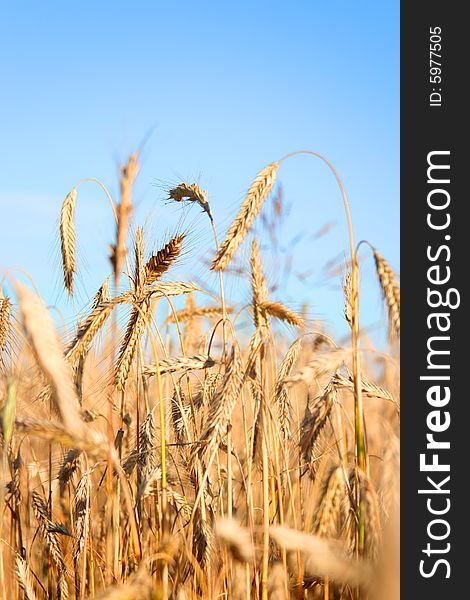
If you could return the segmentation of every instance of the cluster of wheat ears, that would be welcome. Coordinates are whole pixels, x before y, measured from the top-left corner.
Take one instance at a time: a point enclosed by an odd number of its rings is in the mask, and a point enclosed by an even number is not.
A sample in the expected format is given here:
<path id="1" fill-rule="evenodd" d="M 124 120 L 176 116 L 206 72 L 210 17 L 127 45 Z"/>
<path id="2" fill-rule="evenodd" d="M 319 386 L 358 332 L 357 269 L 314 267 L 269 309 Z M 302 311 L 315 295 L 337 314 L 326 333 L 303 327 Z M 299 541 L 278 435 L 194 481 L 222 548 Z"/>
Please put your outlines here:
<path id="1" fill-rule="evenodd" d="M 0 406 L 2 472 L 0 498 L 0 594 L 3 599 L 86 598 L 132 599 L 259 598 L 385 599 L 397 597 L 397 542 L 399 390 L 398 373 L 400 291 L 393 269 L 372 245 L 362 242 L 355 247 L 348 203 L 340 179 L 329 162 L 317 153 L 302 151 L 324 161 L 337 179 L 346 214 L 350 251 L 343 278 L 344 315 L 350 330 L 350 339 L 339 345 L 314 322 L 271 297 L 258 240 L 247 236 L 275 184 L 278 169 L 292 154 L 260 170 L 220 245 L 208 196 L 197 184 L 182 183 L 168 191 L 171 202 L 199 204 L 213 232 L 215 249 L 210 268 L 218 273 L 219 301 L 204 303 L 204 290 L 189 281 L 173 281 L 170 275 L 188 237 L 178 232 L 154 255 L 146 253 L 144 230 L 134 226 L 132 190 L 140 166 L 137 152 L 120 170 L 120 202 L 114 202 L 106 188 L 99 182 L 113 209 L 116 226 L 115 242 L 111 249 L 111 272 L 94 297 L 87 314 L 81 313 L 72 332 L 60 333 L 38 294 L 19 282 L 11 282 L 11 298 L 0 292 Z M 374 350 L 359 325 L 359 249 L 373 256 L 388 315 L 389 353 Z M 61 209 L 59 230 L 65 291 L 72 297 L 77 269 L 75 213 L 79 185 L 66 196 Z M 243 243 L 250 244 L 251 306 L 240 309 L 226 304 L 223 285 L 227 267 Z M 239 312 L 250 313 L 251 332 L 237 330 Z M 157 305 L 169 308 L 165 322 L 157 323 Z M 184 309 L 173 308 L 177 296 L 185 296 Z M 124 328 L 116 314 L 128 315 Z"/>

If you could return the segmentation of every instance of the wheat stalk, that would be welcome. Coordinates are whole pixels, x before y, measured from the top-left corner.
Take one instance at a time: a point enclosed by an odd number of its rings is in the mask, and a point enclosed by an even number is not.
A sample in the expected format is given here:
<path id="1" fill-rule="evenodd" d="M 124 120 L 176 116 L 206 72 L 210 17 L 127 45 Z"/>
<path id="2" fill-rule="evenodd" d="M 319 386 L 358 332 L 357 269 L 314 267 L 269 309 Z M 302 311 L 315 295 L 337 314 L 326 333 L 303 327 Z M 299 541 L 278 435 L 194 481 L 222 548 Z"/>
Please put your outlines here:
<path id="1" fill-rule="evenodd" d="M 400 336 L 400 289 L 394 272 L 387 261 L 383 257 L 375 248 L 373 250 L 377 273 L 385 301 L 387 305 L 389 317 L 389 326 L 390 332 L 398 337 Z"/>
<path id="2" fill-rule="evenodd" d="M 170 267 L 180 254 L 185 234 L 181 234 L 170 239 L 168 243 L 147 261 L 145 268 L 145 284 L 149 285 L 153 283 L 163 275 Z"/>
<path id="3" fill-rule="evenodd" d="M 111 301 L 109 286 L 109 281 L 111 277 L 107 276 L 95 295 L 92 304 L 92 309 L 96 308 L 101 304 L 106 303 Z"/>
<path id="4" fill-rule="evenodd" d="M 133 291 L 124 292 L 112 299 L 112 303 L 115 305 L 129 304 L 134 305 L 150 298 L 159 298 L 179 295 L 190 294 L 199 289 L 194 283 L 188 282 L 171 282 L 167 283 L 161 283 L 143 288 L 140 294 Z"/>
<path id="5" fill-rule="evenodd" d="M 302 382 L 310 383 L 321 376 L 339 369 L 343 363 L 350 359 L 352 352 L 350 348 L 336 348 L 330 351 L 320 354 L 302 368 L 297 372 L 285 378 L 283 382 L 290 384 Z"/>
<path id="6" fill-rule="evenodd" d="M 75 360 L 72 353 L 68 358 L 66 351 L 66 356 L 69 360 L 73 370 L 75 385 L 77 392 L 80 405 L 82 404 L 83 396 L 82 389 L 83 375 L 85 368 L 85 359 L 93 339 L 96 334 L 103 325 L 106 319 L 106 314 L 101 314 L 102 320 L 98 319 L 87 331 L 81 330 L 83 323 L 79 323 L 76 340 L 81 337 L 81 342 L 79 345 Z M 109 286 L 109 275 L 96 293 L 92 305 L 92 311 L 99 310 L 98 307 L 102 304 L 110 301 Z"/>
<path id="7" fill-rule="evenodd" d="M 191 293 L 197 290 L 198 288 L 194 283 L 188 282 L 170 282 L 168 283 L 160 283 L 151 287 L 146 290 L 145 294 L 149 297 L 161 297 L 182 295 Z"/>
<path id="8" fill-rule="evenodd" d="M 4 442 L 3 520 L 1 527 L 4 575 L 15 572 L 18 585 L 4 577 L 0 590 L 12 600 L 67 597 L 72 580 L 65 567 L 74 565 L 75 585 L 71 597 L 122 600 L 161 596 L 162 600 L 193 598 L 283 600 L 292 596 L 375 598 L 389 597 L 377 583 L 379 570 L 395 571 L 382 526 L 393 527 L 398 498 L 398 418 L 384 402 L 367 403 L 367 432 L 358 416 L 362 414 L 361 398 L 375 397 L 396 403 L 388 391 L 398 378 L 397 361 L 384 359 L 383 381 L 362 377 L 357 346 L 359 278 L 356 249 L 351 258 L 352 271 L 343 281 L 345 315 L 354 338 L 350 349 L 338 347 L 327 334 L 316 335 L 307 346 L 305 334 L 291 344 L 282 326 L 268 335 L 272 317 L 302 328 L 304 320 L 288 307 L 287 295 L 272 302 L 257 241 L 251 243 L 250 274 L 241 268 L 241 283 L 247 283 L 255 332 L 246 332 L 245 308 L 228 320 L 221 279 L 221 303 L 196 304 L 195 291 L 216 297 L 187 281 L 160 283 L 182 254 L 183 235 L 173 234 L 147 262 L 144 228 L 136 228 L 129 285 L 110 294 L 109 276 L 90 302 L 90 310 L 79 315 L 69 340 L 65 352 L 49 313 L 38 299 L 19 294 L 19 320 L 26 335 L 13 330 L 12 303 L 0 293 L 0 345 L 7 363 L 0 385 L 0 435 Z M 259 181 L 242 207 L 234 236 L 220 256 L 219 278 L 234 266 L 230 264 L 259 212 L 278 169 L 276 164 L 270 182 Z M 114 309 L 125 304 L 129 318 L 116 350 L 115 327 L 92 363 L 86 365 L 87 391 L 81 408 L 76 399 L 87 356 Z M 197 203 L 211 217 L 206 193 L 194 184 L 182 184 L 169 191 L 172 201 Z M 374 257 L 388 307 L 387 284 L 399 313 L 399 288 L 388 264 L 378 254 Z M 161 320 L 153 300 L 167 297 L 170 310 Z M 109 355 L 120 394 L 107 388 Z M 267 218 L 262 224 L 274 238 L 278 221 Z M 129 214 L 123 216 L 124 263 Z M 72 209 L 70 239 L 75 253 L 75 238 Z M 164 334 L 160 322 L 183 324 L 175 330 L 169 325 Z M 77 267 L 69 268 L 70 294 Z M 171 297 L 187 294 L 185 307 Z M 142 342 L 147 325 L 152 348 Z M 130 196 L 133 178 L 120 197 Z M 196 335 L 203 339 L 197 350 Z M 303 382 L 295 391 L 290 385 Z"/>
<path id="9" fill-rule="evenodd" d="M 143 286 L 145 282 L 146 272 L 144 261 L 144 249 L 145 244 L 144 237 L 144 229 L 139 227 L 136 232 L 135 242 L 134 247 L 134 255 L 135 259 L 134 270 L 134 286 L 137 294 L 141 293 Z"/>
<path id="10" fill-rule="evenodd" d="M 302 551 L 306 556 L 305 570 L 314 573 L 320 577 L 328 577 L 338 583 L 344 583 L 353 586 L 369 586 L 372 579 L 372 573 L 370 565 L 366 562 L 346 558 L 346 549 L 340 544 L 330 540 L 326 540 L 318 536 L 311 535 L 285 527 L 277 526 L 270 528 L 270 537 L 283 548 L 292 551 Z"/>
<path id="11" fill-rule="evenodd" d="M 23 285 L 18 282 L 15 286 L 23 319 L 24 328 L 29 338 L 37 360 L 53 391 L 52 400 L 61 417 L 62 421 L 72 434 L 81 437 L 83 428 L 78 409 L 78 403 L 69 368 L 63 357 L 63 351 L 52 320 L 48 312 L 38 297 L 34 295 Z"/>
<path id="12" fill-rule="evenodd" d="M 111 260 L 114 270 L 115 281 L 118 281 L 122 267 L 124 261 L 127 253 L 126 246 L 126 242 L 129 220 L 132 209 L 132 187 L 139 170 L 138 161 L 138 153 L 133 153 L 129 158 L 127 163 L 120 168 L 120 202 L 117 208 L 116 239 L 116 244 L 112 248 Z"/>
<path id="13" fill-rule="evenodd" d="M 288 392 L 285 380 L 291 373 L 300 353 L 302 346 L 302 338 L 298 338 L 289 348 L 278 371 L 276 378 L 274 394 L 275 402 L 278 409 L 278 414 L 280 429 L 286 440 L 290 432 L 290 422 L 291 418 L 290 411 L 291 407 L 288 401 Z"/>
<path id="14" fill-rule="evenodd" d="M 341 532 L 341 528 L 347 518 L 346 501 L 348 497 L 344 471 L 342 466 L 335 466 L 331 468 L 326 479 L 320 499 L 314 523 L 313 532 L 322 537 L 333 538 L 337 538 Z"/>
<path id="15" fill-rule="evenodd" d="M 110 586 L 100 593 L 94 596 L 94 600 L 146 600 L 151 599 L 154 592 L 154 582 L 150 576 L 143 570 L 131 576 L 130 576 L 126 583 Z"/>
<path id="16" fill-rule="evenodd" d="M 362 391 L 365 396 L 379 398 L 393 402 L 394 400 L 390 393 L 382 387 L 363 377 L 361 379 Z M 332 379 L 334 384 L 337 389 L 344 388 L 354 392 L 354 383 L 352 375 L 351 373 L 347 379 L 338 373 Z"/>
<path id="17" fill-rule="evenodd" d="M 180 322 L 183 323 L 187 321 L 204 317 L 208 318 L 219 317 L 224 313 L 222 307 L 212 306 L 207 307 L 202 307 L 186 308 L 176 312 L 170 316 L 167 320 L 168 323 Z M 233 311 L 233 307 L 226 307 L 225 310 L 227 314 L 231 314 Z"/>
<path id="18" fill-rule="evenodd" d="M 252 242 L 251 255 L 250 259 L 251 271 L 252 302 L 255 328 L 263 334 L 268 330 L 268 322 L 265 313 L 261 308 L 261 306 L 268 298 L 268 286 L 263 271 L 259 249 L 255 237 Z"/>
<path id="19" fill-rule="evenodd" d="M 26 561 L 20 555 L 16 554 L 15 557 L 15 573 L 19 584 L 25 595 L 25 600 L 38 600 L 34 589 L 33 577 L 30 569 Z"/>
<path id="20" fill-rule="evenodd" d="M 63 559 L 61 546 L 57 536 L 55 523 L 50 520 L 47 506 L 37 492 L 32 491 L 32 503 L 35 514 L 39 524 L 39 529 L 58 571 L 58 580 L 60 584 L 63 580 L 62 586 L 62 598 L 67 597 L 67 585 L 65 579 L 67 573 L 67 569 Z"/>
<path id="21" fill-rule="evenodd" d="M 138 464 L 140 469 L 143 469 L 147 460 L 147 456 L 155 445 L 155 424 L 153 412 L 151 410 L 146 416 L 140 427 L 138 434 L 138 445 L 135 446 L 129 454 L 122 466 L 123 470 L 127 475 L 131 474 L 137 464 Z"/>
<path id="22" fill-rule="evenodd" d="M 143 293 L 142 297 L 134 307 L 131 313 L 124 338 L 121 346 L 117 363 L 115 369 L 115 381 L 116 385 L 119 390 L 123 390 L 127 380 L 138 343 L 145 328 L 151 307 L 150 300 L 152 296 L 165 296 L 178 295 L 192 292 L 195 288 L 194 284 L 176 282 L 178 283 L 161 284 Z M 132 295 L 123 295 L 114 301 L 114 303 L 125 301 L 135 300 Z"/>
<path id="23" fill-rule="evenodd" d="M 252 224 L 269 194 L 275 182 L 277 172 L 280 162 L 274 162 L 262 169 L 257 175 L 249 189 L 246 197 L 241 206 L 238 214 L 232 223 L 211 265 L 211 269 L 216 270 L 224 270 L 245 238 Z"/>
<path id="24" fill-rule="evenodd" d="M 201 189 L 200 186 L 195 183 L 190 184 L 186 183 L 181 183 L 168 191 L 169 199 L 179 202 L 195 202 L 206 212 L 211 220 L 212 221 L 213 219 L 208 199 L 207 191 Z"/>
<path id="25" fill-rule="evenodd" d="M 355 540 L 356 544 L 355 550 L 364 557 L 375 563 L 378 561 L 380 555 L 382 543 L 380 521 L 380 516 L 376 491 L 370 478 L 360 469 L 355 469 L 350 476 L 350 485 L 353 490 L 358 490 L 356 494 L 360 520 L 364 520 L 364 540 Z"/>
<path id="26" fill-rule="evenodd" d="M 76 269 L 76 234 L 74 221 L 77 193 L 75 188 L 66 196 L 61 208 L 59 229 L 60 231 L 61 251 L 64 285 L 69 295 L 73 295 L 73 280 Z"/>
<path id="27" fill-rule="evenodd" d="M 59 473 L 59 481 L 60 497 L 63 498 L 67 484 L 68 484 L 77 470 L 79 466 L 79 460 L 82 450 L 77 448 L 71 448 L 65 456 L 60 468 Z"/>
<path id="28" fill-rule="evenodd" d="M 353 300 L 352 295 L 352 276 L 349 271 L 344 278 L 343 285 L 342 283 L 344 298 L 344 316 L 349 326 L 352 327 Z"/>
<path id="29" fill-rule="evenodd" d="M 147 376 L 155 376 L 158 371 L 161 375 L 176 372 L 182 370 L 207 369 L 213 367 L 217 362 L 209 356 L 203 355 L 195 355 L 188 357 L 185 356 L 159 360 L 158 368 L 157 370 L 157 365 L 144 365 L 143 370 L 143 374 Z"/>
<path id="30" fill-rule="evenodd" d="M 162 479 L 162 469 L 156 462 L 156 453 L 155 451 L 156 443 L 155 420 L 151 410 L 142 424 L 139 434 L 139 452 L 137 458 L 138 477 L 139 485 L 137 491 L 137 505 L 146 496 L 151 493 L 153 487 L 156 482 Z"/>
<path id="31" fill-rule="evenodd" d="M 175 438 L 178 443 L 182 443 L 185 441 L 184 430 L 184 422 L 190 417 L 191 411 L 191 406 L 189 403 L 185 403 L 185 396 L 181 385 L 178 383 L 174 390 L 173 396 L 171 402 L 171 410 L 172 424 Z"/>
<path id="32" fill-rule="evenodd" d="M 215 537 L 219 540 L 226 546 L 236 561 L 251 563 L 254 558 L 253 548 L 250 533 L 248 529 L 242 527 L 233 519 L 219 517 L 215 522 Z"/>
<path id="33" fill-rule="evenodd" d="M 86 355 L 94 338 L 103 326 L 113 310 L 115 303 L 114 301 L 104 301 L 102 302 L 95 302 L 91 312 L 87 318 L 79 327 L 75 337 L 69 345 L 65 353 L 65 357 L 69 363 L 73 366 L 77 364 L 80 358 Z"/>
<path id="34" fill-rule="evenodd" d="M 223 376 L 220 372 L 215 373 L 210 373 L 205 379 L 203 384 L 199 388 L 196 392 L 193 398 L 193 402 L 196 409 L 198 409 L 211 403 L 213 395 L 216 391 L 222 380 Z M 207 374 L 207 371 L 204 372 Z"/>
<path id="35" fill-rule="evenodd" d="M 261 303 L 260 307 L 261 311 L 270 315 L 280 320 L 288 322 L 290 324 L 300 328 L 304 327 L 305 323 L 303 318 L 280 302 L 265 301 Z"/>
<path id="36" fill-rule="evenodd" d="M 142 470 L 142 477 L 139 486 L 138 486 L 136 499 L 137 503 L 144 499 L 150 495 L 155 494 L 157 491 L 158 482 L 161 482 L 162 478 L 162 471 L 161 466 L 157 466 L 153 467 L 148 466 Z"/>
<path id="37" fill-rule="evenodd" d="M 57 442 L 66 446 L 86 451 L 89 455 L 101 458 L 109 454 L 109 449 L 103 437 L 98 433 L 90 430 L 82 431 L 82 435 L 77 435 L 75 431 L 71 432 L 64 424 L 48 419 L 39 419 L 31 417 L 15 417 L 15 426 L 18 431 L 31 435 L 35 435 L 45 440 Z"/>
<path id="38" fill-rule="evenodd" d="M 203 569 L 208 569 L 208 568 L 217 556 L 217 548 L 214 530 L 211 523 L 209 523 L 207 519 L 202 516 L 202 512 L 198 509 L 195 514 L 194 522 L 193 545 L 196 558 Z"/>
<path id="39" fill-rule="evenodd" d="M 379 493 L 381 511 L 387 521 L 393 515 L 397 513 L 399 509 L 400 483 L 400 449 L 399 440 L 393 432 L 390 432 L 385 447 L 383 455 L 383 467 L 381 471 Z"/>
<path id="40" fill-rule="evenodd" d="M 146 326 L 147 319 L 150 309 L 150 300 L 144 300 L 135 307 L 131 313 L 124 338 L 121 346 L 117 363 L 115 369 L 115 382 L 118 389 L 120 390 L 124 389 L 126 381 L 129 375 L 130 370 L 137 346 Z"/>
<path id="41" fill-rule="evenodd" d="M 313 456 L 314 445 L 324 427 L 331 412 L 336 396 L 336 391 L 334 386 L 330 382 L 325 389 L 321 397 L 316 400 L 311 409 L 307 403 L 305 414 L 301 425 L 300 440 L 299 444 L 303 455 L 307 463 L 311 464 Z"/>
<path id="42" fill-rule="evenodd" d="M 255 410 L 253 430 L 252 454 L 253 460 L 257 462 L 259 459 L 260 439 L 262 420 L 262 411 L 263 389 L 258 371 L 256 373 L 256 368 L 254 364 L 250 378 L 250 390 L 253 401 L 254 410 Z"/>
<path id="43" fill-rule="evenodd" d="M 12 307 L 11 302 L 8 297 L 3 296 L 0 289 L 0 367 L 3 363 L 2 354 L 7 344 L 10 337 L 11 329 L 11 317 Z"/>
<path id="44" fill-rule="evenodd" d="M 90 523 L 90 480 L 89 473 L 85 472 L 81 477 L 77 486 L 75 495 L 74 534 L 74 540 L 73 559 L 75 563 L 79 560 L 81 554 L 88 534 Z"/>
<path id="45" fill-rule="evenodd" d="M 280 561 L 273 561 L 269 568 L 268 595 L 269 600 L 286 600 L 286 590 L 288 590 L 288 584 L 286 576 L 286 570 L 284 564 Z"/>
<path id="46" fill-rule="evenodd" d="M 233 409 L 243 386 L 244 378 L 242 372 L 241 356 L 237 347 L 233 346 L 227 363 L 223 381 L 221 386 L 211 399 L 206 427 L 201 436 L 201 442 L 206 444 L 202 449 L 202 454 L 206 455 L 213 451 L 227 431 Z"/>

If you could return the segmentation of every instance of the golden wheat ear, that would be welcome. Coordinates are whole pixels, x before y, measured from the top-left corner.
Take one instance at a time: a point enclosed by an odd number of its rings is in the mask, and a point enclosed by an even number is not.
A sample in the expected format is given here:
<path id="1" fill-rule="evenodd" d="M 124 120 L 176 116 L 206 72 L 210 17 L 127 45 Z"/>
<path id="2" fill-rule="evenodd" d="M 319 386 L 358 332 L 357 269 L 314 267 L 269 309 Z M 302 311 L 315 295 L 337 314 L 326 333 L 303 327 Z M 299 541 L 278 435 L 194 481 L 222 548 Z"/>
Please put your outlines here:
<path id="1" fill-rule="evenodd" d="M 66 196 L 61 208 L 59 229 L 61 246 L 61 254 L 63 273 L 64 286 L 69 295 L 72 296 L 73 292 L 74 275 L 76 271 L 76 247 L 75 212 L 77 193 L 75 188 Z"/>
<path id="2" fill-rule="evenodd" d="M 251 542 L 251 538 L 249 529 L 243 527 L 233 519 L 218 517 L 215 523 L 215 534 L 217 539 L 225 546 L 236 561 L 251 563 L 254 559 L 253 546 Z"/>
<path id="3" fill-rule="evenodd" d="M 167 272 L 170 267 L 178 257 L 180 255 L 185 234 L 181 234 L 170 239 L 168 243 L 147 261 L 144 271 L 145 271 L 145 284 L 149 285 L 153 283 L 165 273 Z"/>
<path id="4" fill-rule="evenodd" d="M 275 161 L 267 166 L 259 172 L 249 189 L 246 197 L 241 206 L 238 214 L 232 223 L 215 257 L 212 262 L 211 269 L 216 270 L 224 270 L 245 238 L 256 217 L 259 213 L 264 202 L 273 188 L 280 163 Z"/>
<path id="5" fill-rule="evenodd" d="M 263 270 L 259 248 L 255 238 L 253 238 L 250 258 L 251 274 L 252 298 L 252 302 L 255 328 L 265 332 L 268 330 L 268 321 L 265 312 L 260 309 L 263 302 L 267 301 L 268 297 L 268 285 Z"/>
<path id="6" fill-rule="evenodd" d="M 34 581 L 34 577 L 26 561 L 17 553 L 15 556 L 15 573 L 19 586 L 23 590 L 26 600 L 37 600 L 37 596 L 35 592 Z"/>
<path id="7" fill-rule="evenodd" d="M 10 337 L 11 329 L 11 321 L 12 305 L 10 299 L 2 295 L 1 288 L 0 290 L 0 367 L 2 364 L 2 353 L 6 346 Z"/>
<path id="8" fill-rule="evenodd" d="M 108 297 L 106 289 L 101 288 L 94 300 L 92 311 L 84 322 L 79 325 L 76 335 L 67 348 L 65 352 L 65 357 L 71 366 L 75 369 L 80 359 L 86 355 L 94 338 L 101 329 L 112 312 L 115 305 L 112 301 L 104 299 Z M 103 294 L 103 298 L 101 302 L 97 297 L 99 294 Z"/>
<path id="9" fill-rule="evenodd" d="M 369 563 L 364 561 L 360 562 L 351 558 L 347 558 L 347 549 L 340 543 L 333 543 L 329 540 L 282 526 L 271 526 L 269 532 L 271 537 L 280 547 L 290 551 L 302 551 L 305 562 L 305 575 L 313 574 L 317 577 L 328 577 L 337 583 L 342 583 L 354 586 L 369 586 L 373 575 Z"/>
<path id="10" fill-rule="evenodd" d="M 320 537 L 336 539 L 340 536 L 342 528 L 347 519 L 349 511 L 347 483 L 344 470 L 342 466 L 333 465 L 324 483 L 314 520 L 313 528 L 313 532 Z"/>
<path id="11" fill-rule="evenodd" d="M 371 563 L 375 563 L 379 560 L 382 547 L 382 539 L 379 508 L 377 496 L 374 485 L 368 475 L 360 469 L 356 469 L 351 472 L 350 479 L 350 486 L 358 500 L 358 504 L 360 508 L 364 522 L 364 541 L 358 543 L 356 549 L 360 556 L 368 559 Z"/>
<path id="12" fill-rule="evenodd" d="M 304 319 L 298 314 L 283 304 L 279 302 L 274 302 L 268 301 L 261 304 L 261 310 L 273 317 L 286 322 L 294 326 L 298 327 L 303 328 L 305 324 Z"/>
<path id="13" fill-rule="evenodd" d="M 134 247 L 134 287 L 137 295 L 141 293 L 145 280 L 145 268 L 144 255 L 145 245 L 144 228 L 139 227 L 136 232 Z"/>
<path id="14" fill-rule="evenodd" d="M 23 327 L 32 347 L 36 360 L 51 388 L 53 405 L 64 423 L 70 430 L 72 436 L 80 437 L 83 429 L 78 409 L 78 401 L 72 381 L 70 367 L 64 359 L 62 346 L 53 321 L 43 302 L 22 284 L 17 281 L 15 288 L 23 321 Z"/>
<path id="15" fill-rule="evenodd" d="M 32 491 L 32 502 L 33 510 L 39 525 L 39 532 L 57 570 L 57 579 L 61 597 L 68 598 L 68 588 L 66 579 L 67 573 L 67 568 L 63 558 L 63 552 L 54 522 L 50 518 L 48 506 L 36 491 Z"/>
<path id="16" fill-rule="evenodd" d="M 400 334 L 400 290 L 398 282 L 394 272 L 389 264 L 377 250 L 373 247 L 373 252 L 375 261 L 376 269 L 383 295 L 387 306 L 389 318 L 389 326 L 390 334 L 399 338 Z"/>
<path id="17" fill-rule="evenodd" d="M 237 346 L 234 345 L 227 364 L 223 382 L 218 391 L 213 395 L 205 428 L 201 435 L 201 440 L 205 445 L 202 447 L 201 456 L 208 455 L 221 441 L 227 430 L 235 404 L 242 390 L 244 380 L 241 356 Z"/>
<path id="18" fill-rule="evenodd" d="M 274 397 L 278 412 L 278 416 L 281 433 L 283 434 L 284 439 L 287 439 L 290 433 L 291 411 L 291 407 L 289 401 L 289 396 L 285 379 L 290 375 L 295 364 L 299 356 L 302 346 L 302 338 L 298 338 L 289 348 L 281 364 L 276 377 L 274 392 Z"/>
<path id="19" fill-rule="evenodd" d="M 206 191 L 201 189 L 199 185 L 195 183 L 190 184 L 186 183 L 181 183 L 174 188 L 173 188 L 168 191 L 169 199 L 179 202 L 195 202 L 206 212 L 210 219 L 213 220 L 207 193 Z"/>
<path id="20" fill-rule="evenodd" d="M 125 165 L 120 168 L 120 194 L 121 196 L 120 203 L 117 208 L 116 239 L 116 244 L 112 247 L 112 251 L 110 259 L 114 270 L 115 281 L 118 281 L 127 252 L 126 242 L 128 230 L 129 221 L 132 210 L 132 189 L 134 182 L 139 170 L 138 157 L 138 152 L 132 154 Z"/>
<path id="21" fill-rule="evenodd" d="M 315 443 L 326 424 L 336 398 L 336 390 L 333 384 L 330 382 L 325 389 L 322 395 L 314 402 L 312 408 L 307 401 L 305 414 L 301 425 L 299 445 L 307 465 L 311 465 L 314 455 Z"/>
<path id="22" fill-rule="evenodd" d="M 123 390 L 127 379 L 129 375 L 132 363 L 137 347 L 139 341 L 145 329 L 147 319 L 149 315 L 151 306 L 149 298 L 141 302 L 133 308 L 128 323 L 126 331 L 119 353 L 119 355 L 115 369 L 115 383 L 119 391 Z"/>

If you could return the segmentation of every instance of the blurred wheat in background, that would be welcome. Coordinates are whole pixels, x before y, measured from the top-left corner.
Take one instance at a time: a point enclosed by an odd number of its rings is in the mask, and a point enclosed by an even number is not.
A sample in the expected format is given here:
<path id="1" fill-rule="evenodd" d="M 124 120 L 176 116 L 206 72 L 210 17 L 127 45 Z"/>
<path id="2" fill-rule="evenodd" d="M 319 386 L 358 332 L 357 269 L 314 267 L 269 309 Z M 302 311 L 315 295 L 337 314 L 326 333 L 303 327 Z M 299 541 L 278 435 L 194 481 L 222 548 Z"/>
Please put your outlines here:
<path id="1" fill-rule="evenodd" d="M 251 230 L 273 188 L 284 160 L 295 160 L 296 152 L 259 170 L 238 213 L 220 244 L 208 193 L 192 182 L 182 182 L 168 191 L 169 202 L 198 204 L 214 236 L 214 251 L 207 266 L 219 276 L 218 299 L 205 293 L 203 286 L 171 276 L 186 244 L 187 232 L 175 231 L 155 253 L 147 250 L 154 243 L 133 220 L 132 188 L 139 169 L 138 152 L 120 170 L 120 199 L 110 199 L 117 227 L 110 257 L 110 273 L 90 303 L 87 315 L 80 310 L 73 331 L 61 332 L 36 291 L 11 280 L 12 298 L 0 293 L 0 383 L 2 472 L 0 498 L 0 593 L 4 599 L 86 598 L 133 599 L 277 599 L 294 598 L 391 600 L 398 598 L 399 376 L 400 290 L 392 268 L 369 241 L 355 245 L 348 203 L 339 176 L 322 155 L 307 153 L 326 162 L 337 179 L 345 209 L 350 256 L 344 267 L 344 316 L 350 328 L 349 341 L 336 342 L 319 324 L 272 295 L 265 272 L 263 254 Z M 389 320 L 389 348 L 378 351 L 365 341 L 359 323 L 360 278 L 358 253 L 374 261 Z M 73 299 L 77 272 L 75 213 L 81 190 L 74 187 L 62 204 L 59 230 L 64 289 Z M 228 306 L 224 294 L 224 281 L 241 246 L 249 252 L 250 306 Z M 238 327 L 240 314 L 250 314 L 250 331 Z M 185 297 L 185 306 L 177 311 L 173 301 Z M 163 303 L 167 317 L 159 320 Z"/>

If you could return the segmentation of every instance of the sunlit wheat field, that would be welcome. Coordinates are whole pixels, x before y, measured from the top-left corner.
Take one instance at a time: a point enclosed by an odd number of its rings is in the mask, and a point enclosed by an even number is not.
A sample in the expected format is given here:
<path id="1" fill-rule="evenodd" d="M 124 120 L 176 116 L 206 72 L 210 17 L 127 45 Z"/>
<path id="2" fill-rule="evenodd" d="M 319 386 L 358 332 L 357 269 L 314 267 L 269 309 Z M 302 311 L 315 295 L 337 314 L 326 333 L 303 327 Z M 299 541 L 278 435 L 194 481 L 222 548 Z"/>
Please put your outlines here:
<path id="1" fill-rule="evenodd" d="M 140 153 L 135 151 L 119 169 L 119 190 L 113 198 L 105 181 L 93 180 L 113 216 L 116 230 L 102 246 L 109 254 L 109 273 L 91 298 L 76 293 L 81 274 L 78 250 L 81 232 L 75 220 L 84 187 L 71 181 L 58 216 L 56 238 L 61 264 L 61 285 L 74 319 L 61 319 L 54 307 L 47 306 L 31 280 L 6 271 L 0 284 L 0 405 L 1 445 L 0 596 L 9 600 L 80 599 L 140 600 L 253 599 L 394 600 L 398 598 L 399 566 L 398 541 L 400 380 L 399 368 L 400 296 L 398 277 L 371 230 L 366 240 L 355 240 L 354 219 L 346 196 L 347 185 L 324 155 L 301 149 L 268 164 L 262 160 L 229 228 L 220 225 L 211 205 L 210 193 L 192 180 L 166 185 L 162 211 L 191 206 L 212 240 L 208 248 L 199 248 L 192 220 L 182 217 L 174 231 L 160 231 L 151 214 L 144 223 L 137 223 L 132 190 L 140 168 Z M 344 308 L 342 316 L 349 335 L 337 340 L 308 304 L 292 303 L 290 290 L 274 287 L 267 266 L 269 249 L 258 238 L 259 222 L 273 245 L 285 208 L 279 182 L 284 164 L 302 157 L 322 164 L 336 183 L 347 255 L 342 255 L 335 275 Z M 388 332 L 386 344 L 375 347 L 361 323 L 361 268 L 368 263 L 375 269 L 377 288 L 383 298 L 383 330 Z M 189 255 L 205 256 L 196 277 L 182 277 L 178 264 Z M 226 288 L 241 290 L 230 301 Z M 93 256 L 87 256 L 88 268 L 93 270 Z"/>

